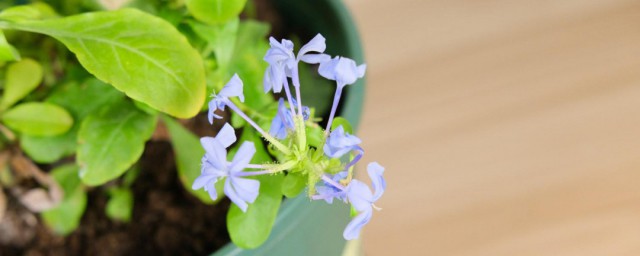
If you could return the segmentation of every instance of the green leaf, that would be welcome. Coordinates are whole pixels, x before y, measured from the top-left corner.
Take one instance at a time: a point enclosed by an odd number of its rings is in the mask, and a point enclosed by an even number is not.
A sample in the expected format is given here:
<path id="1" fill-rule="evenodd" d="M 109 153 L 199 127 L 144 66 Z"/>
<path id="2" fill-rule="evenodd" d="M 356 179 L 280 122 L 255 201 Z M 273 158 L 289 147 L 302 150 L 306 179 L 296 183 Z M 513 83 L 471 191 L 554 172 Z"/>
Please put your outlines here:
<path id="1" fill-rule="evenodd" d="M 33 136 L 22 134 L 20 137 L 20 146 L 29 157 L 36 162 L 41 163 L 52 163 L 60 159 L 65 156 L 68 156 L 75 153 L 77 143 L 76 141 L 79 124 L 74 123 L 73 127 L 65 133 L 60 135 L 43 137 L 41 136 Z"/>
<path id="2" fill-rule="evenodd" d="M 4 91 L 0 104 L 0 110 L 6 109 L 23 98 L 36 88 L 42 82 L 43 76 L 43 71 L 41 65 L 37 62 L 31 59 L 25 58 L 8 66 L 6 73 Z"/>
<path id="3" fill-rule="evenodd" d="M 125 222 L 129 222 L 131 218 L 133 210 L 134 205 L 134 201 L 133 194 L 129 188 L 113 188 L 109 190 L 110 198 L 106 206 L 105 212 L 108 217 L 112 219 Z"/>
<path id="4" fill-rule="evenodd" d="M 251 248 L 255 248 L 262 244 L 269 236 L 282 200 L 282 195 L 281 191 L 283 176 L 281 173 L 276 175 L 265 175 L 257 176 L 256 179 L 260 181 L 260 188 L 259 195 L 254 203 L 249 205 L 246 213 L 242 212 L 235 204 L 232 204 L 227 215 L 227 224 L 231 240 L 239 247 L 247 249 Z M 261 139 L 254 131 L 246 127 L 239 141 L 250 141 L 254 142 L 257 150 L 252 160 L 253 163 L 262 163 L 272 161 L 264 146 Z M 237 151 L 237 146 L 233 151 Z"/>
<path id="5" fill-rule="evenodd" d="M 39 2 L 31 4 L 15 6 L 15 7 L 8 8 L 0 12 L 0 19 L 4 20 L 13 21 L 30 20 L 52 18 L 57 16 L 57 13 L 48 5 L 44 3 Z"/>
<path id="6" fill-rule="evenodd" d="M 219 75 L 224 79 L 228 79 L 232 76 L 229 72 L 228 66 L 232 59 L 238 31 L 239 23 L 239 19 L 235 18 L 225 23 L 217 25 L 207 25 L 196 22 L 191 22 L 190 26 L 198 36 L 206 41 L 213 50 L 216 56 L 216 62 L 218 66 Z"/>
<path id="7" fill-rule="evenodd" d="M 331 129 L 332 131 L 338 127 L 341 126 L 343 126 L 343 128 L 346 133 L 353 134 L 353 130 L 351 125 L 349 121 L 346 119 L 342 117 L 335 117 L 333 120 L 331 127 Z"/>
<path id="8" fill-rule="evenodd" d="M 92 78 L 79 85 L 75 83 L 68 83 L 58 87 L 45 101 L 65 107 L 73 117 L 75 121 L 71 129 L 62 135 L 44 137 L 38 136 L 21 135 L 20 144 L 21 148 L 35 161 L 39 163 L 51 163 L 56 161 L 65 156 L 73 155 L 76 151 L 78 131 L 82 121 L 88 114 L 95 112 L 104 107 L 112 105 L 124 99 L 124 95 L 112 87 L 94 78 Z"/>
<path id="9" fill-rule="evenodd" d="M 149 115 L 138 109 L 129 101 L 122 101 L 99 112 L 90 115 L 83 121 L 78 134 L 77 163 L 81 166 L 80 177 L 84 183 L 90 185 L 100 185 L 121 175 L 139 159 L 144 149 L 145 141 L 149 139 L 155 129 L 156 117 Z"/>
<path id="10" fill-rule="evenodd" d="M 2 62 L 18 60 L 21 58 L 19 53 L 13 46 L 8 43 L 1 29 L 0 31 L 0 62 Z"/>
<path id="11" fill-rule="evenodd" d="M 186 2 L 187 8 L 192 15 L 197 19 L 203 22 L 211 24 L 223 23 L 237 17 L 242 11 L 247 0 L 187 0 Z"/>
<path id="12" fill-rule="evenodd" d="M 57 105 L 49 103 L 24 103 L 16 106 L 6 111 L 2 116 L 2 120 L 5 124 L 13 129 L 25 134 L 36 136 L 52 136 L 64 133 L 70 129 L 73 123 L 73 120 L 69 113 L 63 108 Z"/>
<path id="13" fill-rule="evenodd" d="M 269 24 L 252 21 L 243 21 L 238 28 L 238 35 L 231 63 L 229 65 L 229 70 L 233 70 L 241 77 L 244 84 L 244 88 L 245 104 L 249 107 L 255 110 L 262 111 L 265 106 L 273 104 L 274 100 L 270 94 L 265 94 L 263 90 L 263 79 L 264 71 L 268 65 L 263 59 L 264 53 L 268 50 L 269 45 L 265 38 L 269 31 Z"/>
<path id="14" fill-rule="evenodd" d="M 289 198 L 292 198 L 296 196 L 302 192 L 306 185 L 306 178 L 302 175 L 298 173 L 289 173 L 284 178 L 282 186 L 282 194 Z"/>
<path id="15" fill-rule="evenodd" d="M 55 232 L 62 235 L 67 235 L 77 228 L 80 223 L 81 218 L 85 210 L 87 202 L 87 196 L 82 186 L 78 174 L 78 167 L 75 165 L 66 165 L 54 169 L 50 173 L 53 178 L 60 184 L 64 192 L 64 198 L 58 206 L 52 209 L 42 212 L 42 217 L 47 226 L 51 228 Z"/>
<path id="16" fill-rule="evenodd" d="M 201 160 L 205 152 L 197 137 L 170 117 L 162 116 L 162 120 L 166 125 L 170 134 L 175 156 L 179 178 L 185 189 L 205 203 L 210 204 L 215 203 L 204 189 L 195 190 L 191 189 L 192 185 L 195 180 L 201 173 Z M 216 201 L 218 201 L 222 198 L 223 190 L 223 182 L 219 182 L 215 185 L 219 196 Z"/>
<path id="17" fill-rule="evenodd" d="M 319 126 L 308 126 L 304 129 L 306 129 L 306 135 L 307 143 L 311 146 L 318 148 L 319 147 L 323 144 L 324 140 L 324 133 L 323 129 Z"/>
<path id="18" fill-rule="evenodd" d="M 198 52 L 191 47 L 185 37 L 170 24 L 162 19 L 135 9 L 122 9 L 115 11 L 86 13 L 57 19 L 39 20 L 21 20 L 7 23 L 9 28 L 46 34 L 59 40 L 75 53 L 80 63 L 91 73 L 101 80 L 107 82 L 130 97 L 147 104 L 154 108 L 174 116 L 187 118 L 198 114 L 205 98 L 205 80 L 202 60 Z"/>

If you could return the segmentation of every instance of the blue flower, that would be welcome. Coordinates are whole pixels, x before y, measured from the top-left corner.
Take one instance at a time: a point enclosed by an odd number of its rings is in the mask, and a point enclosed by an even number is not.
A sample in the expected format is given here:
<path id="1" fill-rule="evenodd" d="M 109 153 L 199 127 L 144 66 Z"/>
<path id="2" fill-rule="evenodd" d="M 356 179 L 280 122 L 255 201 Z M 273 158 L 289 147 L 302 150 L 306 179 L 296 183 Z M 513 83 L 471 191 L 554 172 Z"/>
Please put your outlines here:
<path id="1" fill-rule="evenodd" d="M 318 71 L 320 75 L 328 79 L 336 81 L 338 85 L 339 89 L 347 85 L 355 83 L 356 80 L 363 77 L 366 69 L 366 65 L 364 64 L 357 66 L 354 60 L 344 57 L 337 56 L 332 59 L 327 61 L 321 62 Z"/>
<path id="2" fill-rule="evenodd" d="M 242 211 L 246 212 L 249 203 L 253 203 L 258 196 L 260 184 L 257 180 L 242 178 L 251 175 L 246 173 L 242 172 L 249 163 L 256 151 L 254 144 L 251 142 L 244 142 L 234 157 L 231 163 L 227 163 L 227 153 L 226 148 L 236 141 L 236 139 L 233 129 L 229 124 L 225 124 L 221 130 L 215 138 L 205 137 L 201 139 L 201 143 L 206 152 L 202 159 L 201 175 L 193 182 L 192 189 L 196 190 L 204 187 L 205 190 L 213 200 L 217 199 L 217 193 L 215 187 L 215 183 L 222 178 L 226 177 L 224 188 L 224 192 Z"/>
<path id="3" fill-rule="evenodd" d="M 290 112 L 285 106 L 284 101 L 281 97 L 279 100 L 278 111 L 276 115 L 272 121 L 269 133 L 278 139 L 282 139 L 286 138 L 288 130 L 294 130 L 294 122 Z"/>
<path id="4" fill-rule="evenodd" d="M 334 182 L 327 182 L 325 181 L 323 185 L 316 187 L 316 191 L 318 195 L 313 196 L 312 199 L 316 200 L 321 199 L 325 200 L 327 203 L 331 204 L 334 198 L 341 200 L 346 202 L 346 192 L 344 188 L 336 187 L 335 184 L 340 184 L 340 181 L 344 179 L 348 176 L 348 171 L 344 171 L 336 174 L 330 179 Z"/>
<path id="5" fill-rule="evenodd" d="M 381 197 L 386 187 L 386 183 L 383 177 L 384 168 L 374 161 L 368 165 L 367 170 L 372 182 L 375 193 L 372 193 L 369 187 L 364 183 L 354 179 L 349 184 L 345 189 L 347 199 L 359 214 L 349 222 L 343 233 L 343 237 L 348 240 L 350 240 L 358 238 L 361 230 L 371 219 L 374 206 L 373 204 Z"/>
<path id="6" fill-rule="evenodd" d="M 280 43 L 272 37 L 270 37 L 270 48 L 265 55 L 264 60 L 270 64 L 264 74 L 264 91 L 267 92 L 272 90 L 276 93 L 281 92 L 286 79 L 286 75 L 296 64 L 296 60 L 293 51 L 293 43 L 289 40 L 283 39 Z"/>
<path id="7" fill-rule="evenodd" d="M 286 83 L 287 77 L 293 77 L 294 86 L 298 86 L 297 67 L 299 61 L 314 64 L 321 63 L 330 60 L 330 56 L 323 53 L 326 48 L 325 39 L 321 34 L 318 34 L 300 49 L 296 57 L 293 52 L 294 44 L 289 40 L 283 39 L 279 42 L 270 36 L 270 48 L 265 55 L 264 60 L 269 63 L 263 79 L 265 93 L 272 90 L 276 93 L 281 92 L 283 87 Z"/>
<path id="8" fill-rule="evenodd" d="M 306 63 L 312 64 L 316 64 L 324 62 L 329 60 L 332 58 L 328 55 L 322 53 L 326 50 L 325 38 L 321 34 L 317 34 L 314 38 L 309 41 L 308 43 L 301 47 L 296 58 L 298 61 L 302 61 Z M 316 54 L 309 52 L 319 52 Z"/>
<path id="9" fill-rule="evenodd" d="M 213 123 L 213 118 L 222 119 L 222 117 L 214 113 L 216 109 L 224 110 L 229 101 L 229 97 L 238 96 L 241 102 L 244 102 L 243 87 L 243 83 L 236 73 L 230 80 L 220 91 L 209 103 L 208 119 L 210 123 Z"/>
<path id="10" fill-rule="evenodd" d="M 362 141 L 356 136 L 345 133 L 344 129 L 341 125 L 331 132 L 323 148 L 326 155 L 333 158 L 339 158 L 352 150 L 357 150 L 363 152 L 362 148 L 358 146 Z"/>

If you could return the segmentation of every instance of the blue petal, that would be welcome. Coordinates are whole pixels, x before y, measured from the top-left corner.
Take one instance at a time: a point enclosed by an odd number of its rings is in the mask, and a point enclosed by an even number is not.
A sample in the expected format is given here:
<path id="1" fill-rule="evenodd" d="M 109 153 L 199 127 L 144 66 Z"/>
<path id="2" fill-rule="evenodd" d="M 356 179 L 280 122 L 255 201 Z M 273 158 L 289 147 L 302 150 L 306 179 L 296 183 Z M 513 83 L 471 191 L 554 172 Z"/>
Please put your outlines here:
<path id="1" fill-rule="evenodd" d="M 222 90 L 220 91 L 219 96 L 228 97 L 236 96 L 239 97 L 241 102 L 244 102 L 243 87 L 243 83 L 242 81 L 237 74 L 234 74 L 228 83 L 224 86 Z"/>
<path id="2" fill-rule="evenodd" d="M 308 43 L 301 47 L 298 53 L 298 57 L 299 59 L 305 55 L 309 52 L 317 52 L 321 53 L 325 51 L 326 48 L 325 39 L 321 34 L 317 34 L 314 38 L 309 41 Z"/>
<path id="3" fill-rule="evenodd" d="M 215 138 L 223 147 L 227 148 L 237 140 L 234 129 L 233 128 L 230 124 L 226 123 L 225 123 Z"/>
<path id="4" fill-rule="evenodd" d="M 230 178 L 228 178 L 225 182 L 224 188 L 224 192 L 231 201 L 235 204 L 244 212 L 246 212 L 248 205 L 245 201 L 241 199 L 241 198 L 234 189 Z"/>
<path id="5" fill-rule="evenodd" d="M 259 194 L 260 182 L 256 180 L 252 179 L 236 177 L 230 177 L 234 190 L 235 190 L 240 198 L 241 199 L 246 202 L 251 203 L 255 202 L 256 199 Z"/>
<path id="6" fill-rule="evenodd" d="M 364 211 L 359 214 L 349 222 L 345 229 L 343 233 L 343 237 L 347 240 L 351 240 L 356 239 L 358 238 L 362 228 L 369 222 L 372 216 L 372 210 L 366 210 L 368 211 Z"/>
<path id="7" fill-rule="evenodd" d="M 324 62 L 321 62 L 318 69 L 318 73 L 322 76 L 330 80 L 336 80 L 335 71 L 339 58 L 338 56 L 337 56 L 332 59 Z"/>
<path id="8" fill-rule="evenodd" d="M 371 191 L 369 187 L 365 184 L 359 180 L 353 179 L 350 183 L 347 188 L 347 197 L 349 201 L 355 209 L 359 211 L 363 211 L 372 209 L 373 196 Z"/>
<path id="9" fill-rule="evenodd" d="M 312 64 L 316 64 L 325 62 L 331 59 L 331 58 L 329 55 L 325 54 L 307 54 L 300 57 L 300 60 L 306 63 Z"/>
<path id="10" fill-rule="evenodd" d="M 212 165 L 215 169 L 222 170 L 226 169 L 226 155 L 227 153 L 225 147 L 215 140 L 215 138 L 209 137 L 204 137 L 200 139 L 202 145 L 206 152 L 205 155 L 206 161 Z"/>
<path id="11" fill-rule="evenodd" d="M 259 192 L 259 188 L 260 184 L 257 180 L 248 179 L 236 177 L 229 177 L 225 182 L 224 191 L 231 201 L 235 204 L 244 212 L 246 212 L 248 206 L 247 202 L 253 203 L 257 197 Z"/>
<path id="12" fill-rule="evenodd" d="M 374 189 L 373 202 L 377 201 L 382 195 L 386 188 L 386 182 L 383 176 L 384 171 L 384 167 L 383 167 L 376 162 L 372 162 L 371 164 L 370 162 L 367 168 L 367 171 L 372 181 L 372 184 Z"/>
<path id="13" fill-rule="evenodd" d="M 211 182 L 205 186 L 205 191 L 207 191 L 209 195 L 212 200 L 216 200 L 217 198 L 217 191 L 215 187 L 215 182 Z"/>
<path id="14" fill-rule="evenodd" d="M 357 67 L 357 73 L 359 78 L 360 78 L 364 77 L 366 70 L 366 66 L 367 68 L 366 64 L 362 64 Z"/>
<path id="15" fill-rule="evenodd" d="M 254 143 L 252 142 L 245 141 L 240 147 L 236 153 L 232 162 L 229 167 L 230 174 L 241 171 L 249 164 L 252 158 L 256 151 Z"/>
<path id="16" fill-rule="evenodd" d="M 195 190 L 201 189 L 202 188 L 208 183 L 217 178 L 213 175 L 202 175 L 198 177 L 197 177 L 192 185 L 192 189 Z"/>
<path id="17" fill-rule="evenodd" d="M 210 124 L 213 124 L 213 120 L 214 118 L 218 119 L 222 119 L 222 117 L 214 113 L 217 108 L 216 100 L 214 97 L 208 104 L 209 109 L 208 112 L 208 122 L 209 120 Z"/>

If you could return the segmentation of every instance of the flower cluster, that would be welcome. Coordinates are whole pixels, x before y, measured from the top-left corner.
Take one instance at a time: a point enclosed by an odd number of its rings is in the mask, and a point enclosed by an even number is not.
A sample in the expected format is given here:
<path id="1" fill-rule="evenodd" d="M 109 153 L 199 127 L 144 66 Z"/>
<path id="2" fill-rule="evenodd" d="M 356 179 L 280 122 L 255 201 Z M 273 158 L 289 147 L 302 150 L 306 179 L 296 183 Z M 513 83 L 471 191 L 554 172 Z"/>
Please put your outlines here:
<path id="1" fill-rule="evenodd" d="M 324 53 L 326 46 L 324 37 L 319 34 L 294 54 L 294 43 L 285 39 L 279 42 L 270 37 L 270 48 L 263 59 L 269 64 L 264 76 L 264 91 L 278 93 L 284 89 L 286 100 L 280 97 L 276 114 L 273 118 L 268 133 L 247 116 L 237 104 L 244 101 L 242 80 L 235 74 L 230 80 L 209 103 L 208 120 L 223 119 L 215 111 L 223 111 L 228 107 L 260 133 L 277 151 L 279 162 L 255 164 L 250 163 L 257 150 L 252 142 L 242 142 L 232 161 L 227 161 L 227 148 L 237 140 L 233 129 L 227 122 L 215 137 L 205 137 L 200 140 L 206 152 L 202 159 L 201 175 L 194 181 L 192 189 L 204 188 L 214 200 L 218 197 L 215 186 L 216 182 L 224 180 L 224 194 L 245 213 L 259 195 L 260 182 L 249 176 L 283 173 L 298 173 L 305 176 L 311 200 L 323 200 L 330 204 L 336 199 L 350 204 L 357 214 L 345 228 L 343 235 L 346 240 L 358 238 L 362 227 L 370 221 L 374 209 L 379 209 L 374 204 L 382 195 L 387 185 L 383 177 L 384 168 L 376 162 L 368 164 L 367 171 L 372 181 L 373 191 L 364 182 L 353 178 L 353 167 L 361 158 L 365 151 L 360 146 L 361 140 L 340 125 L 331 130 L 335 114 L 344 87 L 354 83 L 365 75 L 366 65 L 357 65 L 355 61 L 345 57 L 332 57 Z M 307 142 L 306 127 L 316 125 L 309 117 L 310 112 L 308 107 L 302 105 L 298 67 L 299 62 L 319 64 L 318 73 L 323 77 L 335 81 L 337 85 L 322 144 L 313 146 Z M 295 91 L 295 98 L 289 85 L 289 78 Z"/>

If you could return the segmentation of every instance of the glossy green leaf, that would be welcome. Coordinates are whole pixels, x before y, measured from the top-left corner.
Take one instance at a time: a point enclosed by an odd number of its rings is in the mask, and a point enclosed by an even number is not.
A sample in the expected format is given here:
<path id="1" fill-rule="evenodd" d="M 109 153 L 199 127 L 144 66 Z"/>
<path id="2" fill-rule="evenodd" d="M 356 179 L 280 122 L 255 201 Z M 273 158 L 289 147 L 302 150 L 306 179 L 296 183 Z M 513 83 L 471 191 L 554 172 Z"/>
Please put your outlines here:
<path id="1" fill-rule="evenodd" d="M 204 189 L 194 190 L 191 187 L 196 178 L 201 174 L 201 160 L 205 152 L 200 143 L 199 138 L 183 127 L 177 122 L 169 117 L 163 116 L 162 119 L 166 125 L 170 134 L 176 160 L 179 178 L 185 189 L 191 193 L 203 202 L 209 204 L 214 203 L 207 193 Z M 216 187 L 219 196 L 217 200 L 218 201 L 222 198 L 223 192 L 223 182 L 217 182 Z"/>
<path id="2" fill-rule="evenodd" d="M 273 104 L 274 100 L 270 94 L 265 94 L 263 90 L 263 81 L 264 71 L 268 65 L 262 58 L 269 47 L 268 41 L 265 39 L 269 31 L 269 25 L 267 24 L 254 21 L 242 21 L 238 29 L 238 35 L 232 59 L 229 65 L 229 69 L 238 74 L 244 83 L 244 88 L 245 104 L 254 110 L 261 111 L 267 106 Z"/>
<path id="3" fill-rule="evenodd" d="M 199 112 L 205 98 L 205 82 L 203 64 L 200 55 L 190 46 L 185 37 L 170 24 L 162 19 L 135 9 L 122 9 L 116 11 L 87 13 L 56 19 L 40 20 L 22 20 L 7 23 L 9 28 L 46 34 L 59 40 L 75 53 L 80 63 L 91 73 L 101 80 L 110 84 L 130 97 L 147 104 L 156 109 L 178 117 L 192 117 Z"/>
<path id="4" fill-rule="evenodd" d="M 106 206 L 105 212 L 108 217 L 114 220 L 126 222 L 130 221 L 132 215 L 134 204 L 134 200 L 132 191 L 128 188 L 113 188 L 108 191 L 110 196 Z"/>
<path id="5" fill-rule="evenodd" d="M 37 103 L 33 102 L 20 104 L 6 111 L 2 116 L 2 121 L 8 126 L 18 132 L 34 136 L 52 136 L 62 134 L 70 129 L 73 124 L 73 120 L 70 114 L 63 108 L 57 105 L 49 103 Z"/>
<path id="6" fill-rule="evenodd" d="M 10 61 L 18 60 L 20 59 L 20 55 L 18 51 L 10 44 L 7 41 L 1 29 L 0 31 L 0 63 Z"/>
<path id="7" fill-rule="evenodd" d="M 242 11 L 247 0 L 187 0 L 186 2 L 187 8 L 192 15 L 197 19 L 203 22 L 211 24 L 223 23 L 237 17 Z"/>
<path id="8" fill-rule="evenodd" d="M 249 205 L 246 213 L 242 212 L 236 205 L 232 204 L 227 215 L 227 225 L 231 239 L 238 247 L 245 248 L 255 248 L 262 244 L 269 236 L 282 200 L 282 194 L 281 190 L 283 177 L 282 173 L 277 175 L 265 175 L 257 176 L 256 179 L 260 181 L 260 188 L 259 195 L 254 203 Z M 260 137 L 252 130 L 245 128 L 239 141 L 251 141 L 255 143 L 257 151 L 252 160 L 252 163 L 262 163 L 272 161 L 264 146 Z M 233 151 L 237 150 L 236 146 Z"/>
<path id="9" fill-rule="evenodd" d="M 38 163 L 52 163 L 60 159 L 65 156 L 68 156 L 75 153 L 77 143 L 76 141 L 79 124 L 74 124 L 72 128 L 64 134 L 53 136 L 33 136 L 22 134 L 20 137 L 20 145 L 24 152 L 33 160 Z"/>
<path id="10" fill-rule="evenodd" d="M 4 91 L 0 103 L 0 110 L 6 109 L 26 96 L 37 87 L 42 82 L 43 76 L 43 71 L 41 65 L 37 62 L 31 59 L 25 58 L 8 66 L 6 72 Z"/>
<path id="11" fill-rule="evenodd" d="M 77 134 L 82 121 L 88 114 L 95 112 L 102 108 L 112 105 L 124 99 L 124 95 L 112 87 L 96 79 L 87 79 L 83 84 L 68 83 L 58 87 L 46 100 L 46 102 L 53 103 L 61 106 L 68 110 L 73 117 L 75 121 L 71 129 L 65 133 L 60 135 L 43 137 L 41 136 L 31 136 L 22 134 L 20 138 L 20 146 L 30 158 L 39 163 L 51 163 L 56 161 L 65 156 L 73 155 L 76 151 L 77 141 Z"/>
<path id="12" fill-rule="evenodd" d="M 324 133 L 323 129 L 319 126 L 312 126 L 314 127 L 307 126 L 306 129 L 306 135 L 307 143 L 311 146 L 318 148 L 319 147 L 323 144 L 324 140 Z"/>
<path id="13" fill-rule="evenodd" d="M 353 134 L 353 129 L 349 121 L 346 119 L 342 117 L 335 117 L 333 120 L 331 127 L 331 130 L 333 130 L 338 127 L 341 126 L 342 126 L 345 132 L 349 134 Z"/>
<path id="14" fill-rule="evenodd" d="M 233 75 L 229 73 L 228 65 L 232 60 L 238 32 L 239 23 L 239 19 L 236 18 L 222 24 L 216 25 L 209 25 L 196 22 L 190 22 L 191 27 L 198 36 L 206 41 L 215 54 L 216 63 L 218 66 L 219 75 L 224 79 L 228 79 Z"/>
<path id="15" fill-rule="evenodd" d="M 137 109 L 130 101 L 122 101 L 87 117 L 81 125 L 78 135 L 77 162 L 81 166 L 80 177 L 84 183 L 90 185 L 100 185 L 121 175 L 139 159 L 144 149 L 145 141 L 149 139 L 155 128 L 157 118 Z"/>
<path id="16" fill-rule="evenodd" d="M 5 9 L 0 14 L 0 19 L 4 20 L 13 21 L 32 20 L 50 18 L 56 17 L 57 13 L 50 6 L 45 3 L 37 2 L 26 5 L 20 5 Z"/>
<path id="17" fill-rule="evenodd" d="M 75 165 L 66 165 L 54 169 L 50 173 L 53 178 L 60 184 L 64 192 L 64 198 L 58 206 L 42 213 L 42 218 L 47 226 L 57 233 L 63 235 L 69 234 L 78 227 L 82 216 L 85 210 L 87 202 L 87 196 L 81 184 L 81 182 L 78 176 L 78 167 Z"/>
<path id="18" fill-rule="evenodd" d="M 305 187 L 306 185 L 307 179 L 302 175 L 298 173 L 289 173 L 286 177 L 285 175 L 282 185 L 282 194 L 289 198 L 292 198 L 300 194 Z"/>

